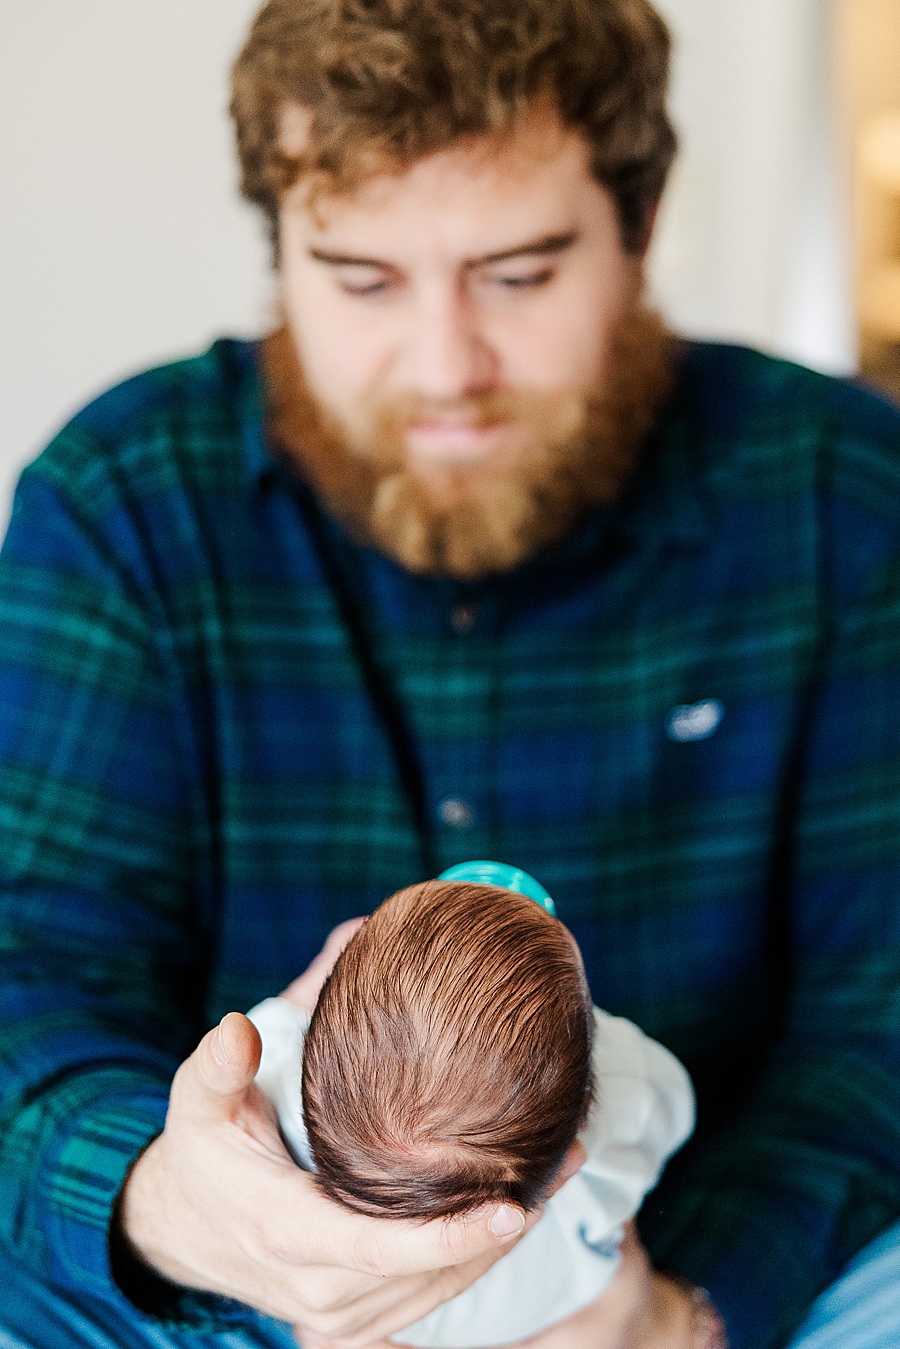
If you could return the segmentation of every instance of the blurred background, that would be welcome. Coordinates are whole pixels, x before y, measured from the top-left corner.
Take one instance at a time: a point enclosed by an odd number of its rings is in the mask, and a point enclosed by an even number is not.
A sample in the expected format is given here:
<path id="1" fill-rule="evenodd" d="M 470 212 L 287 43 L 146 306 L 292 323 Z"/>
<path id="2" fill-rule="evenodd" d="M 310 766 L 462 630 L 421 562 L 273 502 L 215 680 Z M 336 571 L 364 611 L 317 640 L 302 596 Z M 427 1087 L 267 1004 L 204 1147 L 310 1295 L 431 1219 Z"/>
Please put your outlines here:
<path id="1" fill-rule="evenodd" d="M 94 0 L 1 0 L 0 28 L 0 534 L 17 472 L 76 408 L 103 387 L 149 364 L 197 351 L 218 334 L 255 335 L 271 320 L 274 293 L 262 228 L 253 212 L 239 202 L 227 107 L 227 73 L 258 0 L 154 0 L 151 6 Z M 900 395 L 900 0 L 658 0 L 677 41 L 671 106 L 683 140 L 681 154 L 665 202 L 650 268 L 653 295 L 677 329 L 692 335 L 749 343 L 838 375 L 857 371 Z"/>

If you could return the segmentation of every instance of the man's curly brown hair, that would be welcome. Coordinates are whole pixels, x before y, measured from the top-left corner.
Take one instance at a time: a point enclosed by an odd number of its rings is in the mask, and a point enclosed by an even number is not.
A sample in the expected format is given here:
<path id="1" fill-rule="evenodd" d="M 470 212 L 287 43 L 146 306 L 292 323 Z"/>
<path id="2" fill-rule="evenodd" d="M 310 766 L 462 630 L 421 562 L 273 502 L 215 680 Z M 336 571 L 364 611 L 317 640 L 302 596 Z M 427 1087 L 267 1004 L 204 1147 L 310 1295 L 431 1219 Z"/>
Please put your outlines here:
<path id="1" fill-rule="evenodd" d="M 244 196 L 262 207 L 276 241 L 277 210 L 284 191 L 303 173 L 317 174 L 321 190 L 346 193 L 377 172 L 402 169 L 465 138 L 508 134 L 525 111 L 549 97 L 565 126 L 580 131 L 590 147 L 595 177 L 614 195 L 626 249 L 640 252 L 677 143 L 666 109 L 670 39 L 666 25 L 647 0 L 267 0 L 234 67 L 231 109 L 236 127 Z M 301 157 L 289 155 L 279 141 L 283 108 L 294 104 L 313 113 L 307 147 Z"/>

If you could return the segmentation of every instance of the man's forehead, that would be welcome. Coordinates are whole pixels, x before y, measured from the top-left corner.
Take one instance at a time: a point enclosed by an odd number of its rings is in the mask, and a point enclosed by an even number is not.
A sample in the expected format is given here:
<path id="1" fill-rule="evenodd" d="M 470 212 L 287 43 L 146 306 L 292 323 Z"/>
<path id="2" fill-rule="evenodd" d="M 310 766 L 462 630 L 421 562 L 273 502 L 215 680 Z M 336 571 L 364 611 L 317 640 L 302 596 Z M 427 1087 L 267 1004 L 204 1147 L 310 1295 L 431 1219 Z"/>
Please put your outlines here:
<path id="1" fill-rule="evenodd" d="M 507 129 L 493 133 L 463 135 L 437 150 L 436 154 L 450 154 L 460 151 L 477 159 L 480 154 L 490 161 L 500 155 L 511 161 L 518 154 L 524 162 L 529 159 L 552 158 L 558 153 L 563 143 L 571 139 L 583 141 L 582 134 L 564 126 L 554 99 L 545 94 L 534 97 L 512 121 Z M 278 110 L 278 145 L 283 154 L 297 161 L 307 158 L 314 149 L 315 129 L 315 109 L 309 106 L 286 100 Z M 366 157 L 366 145 L 357 143 L 353 147 L 354 156 L 363 163 Z M 373 146 L 373 162 L 377 162 L 377 148 Z"/>
<path id="2" fill-rule="evenodd" d="M 338 249 L 356 249 L 377 239 L 399 245 L 411 243 L 423 229 L 443 238 L 448 247 L 479 256 L 514 248 L 530 239 L 570 231 L 586 188 L 596 188 L 584 139 L 556 124 L 521 127 L 514 136 L 463 140 L 404 169 L 389 168 L 370 174 L 354 191 L 335 194 L 318 190 L 314 173 L 301 178 L 285 195 L 282 210 L 301 215 L 309 241 Z"/>

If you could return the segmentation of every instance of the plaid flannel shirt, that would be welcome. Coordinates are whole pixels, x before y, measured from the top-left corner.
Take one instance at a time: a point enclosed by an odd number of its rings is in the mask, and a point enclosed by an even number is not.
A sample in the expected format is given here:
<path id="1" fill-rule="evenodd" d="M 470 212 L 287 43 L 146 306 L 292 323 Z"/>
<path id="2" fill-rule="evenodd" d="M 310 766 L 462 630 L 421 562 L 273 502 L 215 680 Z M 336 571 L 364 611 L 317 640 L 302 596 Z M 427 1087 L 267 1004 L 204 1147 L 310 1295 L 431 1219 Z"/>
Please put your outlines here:
<path id="1" fill-rule="evenodd" d="M 581 946 L 596 1002 L 633 1020 L 683 1058 L 699 1090 L 699 1129 L 641 1215 L 655 1258 L 711 1289 L 738 1349 L 781 1344 L 814 1297 L 900 1209 L 900 416 L 870 394 L 739 348 L 687 347 L 676 392 L 622 501 L 513 574 L 470 585 L 415 577 L 351 540 L 264 445 L 255 347 L 223 341 L 202 357 L 145 374 L 98 399 L 23 474 L 0 564 L 0 1243 L 50 1280 L 125 1302 L 111 1280 L 106 1240 L 111 1206 L 130 1161 L 162 1126 L 173 1069 L 221 1014 L 276 992 L 307 964 L 334 923 L 370 909 L 391 891 L 467 858 L 489 856 L 529 869 L 547 886 Z M 241 1319 L 241 1309 L 185 1296 L 170 1313 L 207 1326 Z"/>

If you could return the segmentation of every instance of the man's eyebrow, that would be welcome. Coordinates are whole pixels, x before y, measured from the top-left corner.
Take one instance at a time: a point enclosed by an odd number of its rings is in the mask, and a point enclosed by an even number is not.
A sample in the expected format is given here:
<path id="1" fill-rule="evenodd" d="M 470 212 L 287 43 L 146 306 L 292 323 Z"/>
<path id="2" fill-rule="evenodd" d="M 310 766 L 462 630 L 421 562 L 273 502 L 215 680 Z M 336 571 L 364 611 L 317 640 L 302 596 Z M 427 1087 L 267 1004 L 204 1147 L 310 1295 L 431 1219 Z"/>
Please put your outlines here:
<path id="1" fill-rule="evenodd" d="M 502 262 L 521 257 L 562 253 L 574 245 L 579 237 L 578 231 L 573 230 L 568 232 L 548 235 L 522 245 L 488 254 L 466 261 L 465 266 L 470 269 Z"/>
<path id="2" fill-rule="evenodd" d="M 312 246 L 308 250 L 309 256 L 316 260 L 329 265 L 344 266 L 353 265 L 379 268 L 385 270 L 397 270 L 393 264 L 380 259 L 341 253 L 334 253 Z"/>
<path id="3" fill-rule="evenodd" d="M 466 260 L 463 265 L 469 270 L 522 257 L 562 253 L 574 245 L 579 236 L 577 230 L 565 233 L 548 235 L 518 246 Z M 382 259 L 330 251 L 311 246 L 308 251 L 310 258 L 332 266 L 356 266 L 376 268 L 391 271 L 397 270 L 395 265 Z"/>

